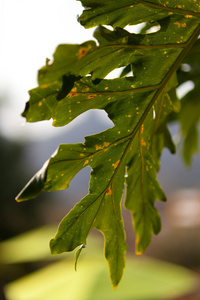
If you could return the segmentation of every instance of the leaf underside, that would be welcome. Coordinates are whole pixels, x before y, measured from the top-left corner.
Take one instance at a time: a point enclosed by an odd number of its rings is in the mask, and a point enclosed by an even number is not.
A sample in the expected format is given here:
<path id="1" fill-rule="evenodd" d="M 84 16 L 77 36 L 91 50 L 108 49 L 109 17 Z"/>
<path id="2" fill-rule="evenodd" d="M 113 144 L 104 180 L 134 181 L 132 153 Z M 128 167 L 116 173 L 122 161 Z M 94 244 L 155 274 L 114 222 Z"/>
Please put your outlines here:
<path id="1" fill-rule="evenodd" d="M 143 1 L 125 0 L 119 1 L 105 0 L 81 0 L 85 10 L 78 20 L 86 27 L 99 26 L 94 33 L 96 41 L 89 41 L 80 45 L 59 45 L 54 54 L 54 60 L 52 64 L 47 63 L 39 72 L 38 78 L 39 86 L 29 92 L 30 98 L 22 115 L 30 122 L 53 119 L 53 126 L 64 126 L 84 112 L 91 109 L 104 109 L 114 124 L 113 128 L 85 138 L 84 144 L 70 144 L 60 145 L 57 151 L 44 166 L 31 180 L 17 197 L 17 201 L 23 201 L 37 196 L 42 190 L 47 191 L 67 189 L 71 179 L 82 169 L 87 166 L 92 168 L 88 194 L 69 213 L 61 222 L 57 234 L 50 242 L 51 252 L 55 254 L 73 250 L 80 245 L 85 245 L 87 236 L 92 228 L 96 228 L 103 233 L 105 240 L 105 255 L 108 265 L 112 284 L 114 288 L 118 285 L 124 270 L 126 246 L 124 228 L 121 212 L 121 201 L 125 190 L 125 207 L 131 211 L 136 235 L 136 254 L 143 253 L 150 243 L 152 234 L 158 234 L 161 226 L 159 214 L 154 206 L 156 200 L 165 201 L 165 196 L 157 180 L 157 172 L 160 166 L 160 158 L 163 148 L 167 147 L 174 154 L 175 148 L 167 127 L 169 116 L 174 112 L 178 113 L 179 103 L 170 96 L 178 83 L 175 72 L 200 34 L 200 6 L 197 1 L 188 0 L 176 1 L 169 0 L 163 5 L 160 0 Z M 135 25 L 143 22 L 148 23 L 147 27 L 159 26 L 159 30 L 151 34 L 143 30 L 141 34 L 133 34 L 122 28 L 128 25 Z M 113 79 L 104 79 L 110 72 L 124 66 L 122 77 Z M 190 126 L 182 129 L 189 138 L 188 133 L 197 123 L 191 121 Z M 101 25 L 110 25 L 115 29 L 109 30 Z M 132 75 L 123 77 L 130 70 Z"/>

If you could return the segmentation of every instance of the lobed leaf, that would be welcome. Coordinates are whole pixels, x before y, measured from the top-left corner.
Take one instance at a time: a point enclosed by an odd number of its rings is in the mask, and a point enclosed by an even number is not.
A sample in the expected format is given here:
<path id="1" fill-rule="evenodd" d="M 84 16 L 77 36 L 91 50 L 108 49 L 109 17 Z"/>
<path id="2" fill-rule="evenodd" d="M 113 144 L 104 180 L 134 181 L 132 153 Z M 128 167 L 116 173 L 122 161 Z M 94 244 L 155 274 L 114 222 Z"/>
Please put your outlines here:
<path id="1" fill-rule="evenodd" d="M 199 18 L 200 8 L 198 2 L 193 0 L 183 0 L 179 1 L 169 0 L 164 3 L 159 0 L 153 0 L 149 1 L 141 0 L 127 0 L 117 1 L 109 0 L 105 1 L 97 0 L 79 0 L 86 9 L 84 11 L 80 17 L 79 20 L 82 25 L 87 28 L 98 26 L 99 24 L 104 25 L 110 25 L 114 27 L 124 27 L 127 25 L 134 25 L 145 22 L 154 22 L 173 14 L 182 14 L 188 16 L 198 16 Z"/>
<path id="2" fill-rule="evenodd" d="M 162 5 L 161 1 L 125 0 L 120 1 L 81 0 L 82 4 L 87 8 L 80 18 L 80 22 L 87 27 L 95 26 L 101 24 L 111 25 L 115 28 L 113 31 L 101 26 L 95 31 L 94 36 L 98 42 L 90 41 L 80 45 L 59 45 L 54 55 L 54 61 L 40 70 L 38 80 L 40 86 L 30 92 L 30 99 L 23 113 L 27 121 L 33 122 L 52 118 L 54 126 L 64 126 L 70 122 L 82 113 L 90 109 L 104 109 L 114 124 L 113 128 L 92 136 L 86 137 L 84 144 L 60 145 L 57 151 L 17 197 L 18 202 L 37 196 L 41 190 L 47 191 L 67 189 L 72 178 L 82 169 L 88 165 L 92 169 L 88 195 L 83 198 L 69 213 L 61 222 L 57 233 L 50 243 L 51 250 L 53 254 L 70 251 L 81 245 L 86 245 L 86 239 L 91 229 L 96 228 L 101 231 L 105 239 L 105 254 L 108 264 L 112 284 L 115 288 L 120 281 L 125 265 L 125 257 L 126 245 L 121 212 L 121 203 L 125 182 L 127 187 L 125 205 L 132 213 L 134 226 L 136 234 L 136 253 L 140 254 L 145 251 L 151 240 L 152 234 L 158 234 L 161 226 L 159 214 L 154 206 L 156 200 L 165 201 L 165 196 L 157 180 L 156 174 L 160 166 L 160 157 L 164 147 L 168 147 L 171 152 L 175 153 L 175 148 L 167 127 L 167 122 L 171 113 L 179 111 L 180 105 L 174 94 L 175 87 L 177 83 L 175 72 L 194 43 L 200 33 L 199 5 L 194 1 L 168 1 Z M 116 26 L 134 25 L 143 22 L 158 23 L 161 29 L 151 34 L 133 34 Z M 115 69 L 124 66 L 121 78 L 116 78 L 111 80 L 105 79 L 106 75 Z M 186 129 L 187 135 L 194 126 L 192 122 Z M 132 76 L 123 78 L 131 70 Z"/>

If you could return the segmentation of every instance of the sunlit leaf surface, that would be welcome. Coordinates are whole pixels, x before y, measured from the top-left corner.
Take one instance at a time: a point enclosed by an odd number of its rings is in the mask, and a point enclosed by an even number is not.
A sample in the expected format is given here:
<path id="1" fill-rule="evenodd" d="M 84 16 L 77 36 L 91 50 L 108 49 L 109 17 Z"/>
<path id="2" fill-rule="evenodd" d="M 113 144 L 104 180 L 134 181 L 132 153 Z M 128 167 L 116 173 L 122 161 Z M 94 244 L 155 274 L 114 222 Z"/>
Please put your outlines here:
<path id="1" fill-rule="evenodd" d="M 54 55 L 54 61 L 40 69 L 38 79 L 39 87 L 30 91 L 30 99 L 22 115 L 30 122 L 52 119 L 54 126 L 64 126 L 84 112 L 91 109 L 104 109 L 114 124 L 114 127 L 98 134 L 86 137 L 84 144 L 60 145 L 57 151 L 17 197 L 18 202 L 37 196 L 41 190 L 48 191 L 66 189 L 72 179 L 81 169 L 89 165 L 92 169 L 88 195 L 79 202 L 61 222 L 57 234 L 50 242 L 51 252 L 55 254 L 73 250 L 77 247 L 86 243 L 86 239 L 91 229 L 95 227 L 103 233 L 105 240 L 105 256 L 107 260 L 112 284 L 114 288 L 119 284 L 125 265 L 126 242 L 121 213 L 121 202 L 126 182 L 126 192 L 125 207 L 131 211 L 136 235 L 136 253 L 143 253 L 151 241 L 152 234 L 158 234 L 161 226 L 159 214 L 154 206 L 156 200 L 165 201 L 165 196 L 157 180 L 157 172 L 160 166 L 160 156 L 165 146 L 174 154 L 175 148 L 167 127 L 168 118 L 173 111 L 177 113 L 180 108 L 177 99 L 171 96 L 177 84 L 175 72 L 195 42 L 200 32 L 200 6 L 197 1 L 169 1 L 161 4 L 161 1 L 124 0 L 120 1 L 102 0 L 80 0 L 86 8 L 80 17 L 80 21 L 86 28 L 98 25 L 112 25 L 115 30 L 110 30 L 101 26 L 96 29 L 94 36 L 97 41 L 89 41 L 81 45 L 59 45 Z M 119 27 L 138 24 L 144 22 L 149 22 L 142 34 L 133 34 Z M 127 70 L 132 72 L 131 76 L 112 79 L 104 79 L 110 72 L 121 67 L 125 67 L 123 74 L 127 74 Z M 191 121 L 183 130 L 188 138 L 197 140 L 188 133 L 197 125 Z M 160 29 L 153 33 L 147 33 L 155 24 Z M 184 156 L 191 156 L 186 148 Z M 184 116 L 184 104 L 181 115 Z"/>

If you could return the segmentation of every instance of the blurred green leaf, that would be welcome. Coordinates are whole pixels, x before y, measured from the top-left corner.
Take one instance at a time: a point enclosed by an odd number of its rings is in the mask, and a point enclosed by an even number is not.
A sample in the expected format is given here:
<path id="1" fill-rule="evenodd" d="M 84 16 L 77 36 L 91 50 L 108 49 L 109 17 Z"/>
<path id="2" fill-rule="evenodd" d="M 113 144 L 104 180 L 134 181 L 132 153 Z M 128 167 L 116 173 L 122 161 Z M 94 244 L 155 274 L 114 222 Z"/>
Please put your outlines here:
<path id="1" fill-rule="evenodd" d="M 200 55 L 199 57 L 200 49 L 200 38 L 195 43 L 191 50 L 190 55 L 188 54 L 185 58 L 183 62 L 182 67 L 178 72 L 178 78 L 181 84 L 182 83 L 192 80 L 194 84 L 193 89 L 186 94 L 181 100 L 181 108 L 180 113 L 176 116 L 180 122 L 181 126 L 181 133 L 184 140 L 183 145 L 183 157 L 186 163 L 186 164 L 190 165 L 192 158 L 193 154 L 199 150 L 199 132 L 198 128 L 200 120 L 200 59 Z"/>
<path id="2" fill-rule="evenodd" d="M 55 258 L 50 255 L 49 251 L 48 242 L 52 235 L 56 231 L 56 226 L 44 226 L 44 227 L 29 231 L 4 241 L 0 242 L 0 264 L 4 264 L 19 263 L 36 261 L 41 260 L 51 260 Z"/>
<path id="3" fill-rule="evenodd" d="M 108 274 L 105 262 L 103 260 L 103 254 L 97 258 L 86 259 L 82 259 L 79 266 L 78 272 L 74 271 L 72 260 L 65 260 L 54 263 L 42 269 L 27 276 L 10 283 L 5 286 L 6 300 L 44 300 L 65 299 L 76 300 L 111 299 L 116 300 L 120 299 L 155 300 L 161 300 L 177 297 L 193 291 L 197 287 L 198 281 L 197 275 L 181 267 L 147 258 L 138 259 L 127 257 L 127 265 L 122 282 L 116 291 L 113 291 L 108 282 Z M 92 250 L 95 252 L 98 248 Z"/>

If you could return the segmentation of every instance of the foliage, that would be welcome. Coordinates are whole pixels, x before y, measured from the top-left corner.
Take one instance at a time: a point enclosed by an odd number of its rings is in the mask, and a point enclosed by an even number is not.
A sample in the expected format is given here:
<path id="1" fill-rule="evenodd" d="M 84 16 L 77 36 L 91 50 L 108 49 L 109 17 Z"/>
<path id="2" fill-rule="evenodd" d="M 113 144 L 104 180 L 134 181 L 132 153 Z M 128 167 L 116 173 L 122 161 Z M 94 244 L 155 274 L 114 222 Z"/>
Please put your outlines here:
<path id="1" fill-rule="evenodd" d="M 125 207 L 131 211 L 136 235 L 136 254 L 142 254 L 150 243 L 152 234 L 158 234 L 161 226 L 159 214 L 154 206 L 156 200 L 166 201 L 165 196 L 157 180 L 157 175 L 160 165 L 160 157 L 164 146 L 174 153 L 175 147 L 167 127 L 169 121 L 175 120 L 180 121 L 185 138 L 183 151 L 186 161 L 190 162 L 192 154 L 197 150 L 198 141 L 197 126 L 199 119 L 199 97 L 199 59 L 198 55 L 200 44 L 197 39 L 200 32 L 200 6 L 196 0 L 168 1 L 153 0 L 149 1 L 137 0 L 124 0 L 118 1 L 106 0 L 80 0 L 85 8 L 79 19 L 80 23 L 87 28 L 97 26 L 94 36 L 97 42 L 92 40 L 79 45 L 59 45 L 55 51 L 53 64 L 47 59 L 46 65 L 39 71 L 38 80 L 39 86 L 30 91 L 30 98 L 22 115 L 30 122 L 53 119 L 53 126 L 64 126 L 89 109 L 104 109 L 114 124 L 113 128 L 85 138 L 84 144 L 61 144 L 56 152 L 43 167 L 30 181 L 17 197 L 17 201 L 23 201 L 37 196 L 42 190 L 47 191 L 66 189 L 74 176 L 84 167 L 90 166 L 92 170 L 88 195 L 77 204 L 61 222 L 57 234 L 50 242 L 51 253 L 55 254 L 73 250 L 80 245 L 85 245 L 87 236 L 92 228 L 96 228 L 103 233 L 105 240 L 105 255 L 108 265 L 112 284 L 114 288 L 118 285 L 124 270 L 126 246 L 121 209 L 121 201 L 126 185 Z M 175 94 L 175 87 L 192 78 L 196 87 L 180 101 Z M 136 25 L 142 23 L 146 24 L 140 34 L 134 34 L 123 28 L 127 25 Z M 119 78 L 104 79 L 110 72 L 119 67 L 125 67 Z M 185 72 L 181 64 L 189 64 L 190 72 Z M 112 25 L 112 30 L 101 25 Z M 186 116 L 190 110 L 189 122 Z"/>
<path id="2" fill-rule="evenodd" d="M 57 226 L 44 226 L 14 237 L 0 243 L 0 276 L 5 273 L 5 269 L 8 268 L 9 276 L 16 276 L 16 272 L 20 266 L 25 266 L 30 265 L 35 262 L 42 264 L 42 268 L 9 283 L 4 286 L 5 297 L 0 299 L 15 300 L 44 300 L 55 299 L 64 300 L 68 299 L 73 300 L 110 299 L 115 300 L 120 299 L 129 300 L 127 299 L 147 300 L 151 299 L 158 300 L 170 299 L 193 292 L 199 284 L 198 276 L 185 268 L 172 264 L 150 258 L 144 256 L 139 258 L 127 256 L 127 266 L 122 280 L 119 287 L 114 293 L 108 281 L 108 272 L 105 264 L 103 260 L 102 249 L 102 245 L 103 239 L 90 234 L 87 240 L 87 253 L 83 253 L 83 256 L 90 256 L 90 259 L 81 259 L 77 274 L 73 269 L 74 259 L 73 253 L 68 253 L 67 257 L 62 255 L 53 256 L 49 254 L 48 244 L 48 240 L 55 231 Z M 20 275 L 22 275 L 22 271 L 20 267 Z M 47 261 L 52 263 L 46 265 Z"/>

